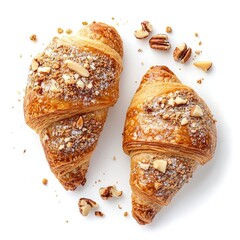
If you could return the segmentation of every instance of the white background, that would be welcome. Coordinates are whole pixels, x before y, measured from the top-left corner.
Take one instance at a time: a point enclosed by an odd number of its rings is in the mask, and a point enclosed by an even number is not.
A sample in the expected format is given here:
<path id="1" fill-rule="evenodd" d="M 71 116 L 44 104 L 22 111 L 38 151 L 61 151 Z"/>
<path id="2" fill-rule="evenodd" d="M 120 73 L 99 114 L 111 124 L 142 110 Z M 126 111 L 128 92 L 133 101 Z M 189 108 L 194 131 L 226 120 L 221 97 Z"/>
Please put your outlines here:
<path id="1" fill-rule="evenodd" d="M 0 239 L 92 239 L 96 238 L 105 239 L 206 239 L 223 237 L 233 239 L 239 239 L 239 220 L 240 208 L 239 187 L 240 179 L 239 136 L 240 132 L 239 125 L 239 72 L 240 40 L 239 24 L 240 20 L 238 2 L 233 0 L 223 1 L 132 1 L 71 1 L 9 1 L 0 2 L 0 36 L 1 119 L 0 206 Z M 37 135 L 25 125 L 22 108 L 24 91 L 29 65 L 33 56 L 43 49 L 53 36 L 57 35 L 57 27 L 77 31 L 82 25 L 82 21 L 95 21 L 104 21 L 116 27 L 123 39 L 124 45 L 124 70 L 121 76 L 120 97 L 116 105 L 110 111 L 103 131 L 89 167 L 86 185 L 73 192 L 65 191 L 50 171 Z M 131 216 L 131 194 L 129 184 L 129 157 L 124 154 L 121 147 L 123 125 L 128 105 L 143 75 L 151 65 L 166 65 L 175 72 L 182 82 L 193 87 L 208 104 L 217 120 L 218 143 L 214 159 L 196 171 L 192 180 L 182 188 L 169 205 L 160 211 L 150 226 L 139 226 Z M 173 31 L 169 36 L 172 48 L 169 52 L 165 53 L 150 49 L 147 40 L 136 40 L 133 33 L 143 19 L 150 21 L 154 28 L 154 34 L 164 33 L 167 25 L 172 27 Z M 193 66 L 191 60 L 185 65 L 174 62 L 172 56 L 173 46 L 184 41 L 195 50 L 199 49 L 203 51 L 195 60 L 210 60 L 214 63 L 211 71 L 205 73 Z M 80 197 L 89 197 L 97 201 L 106 216 L 102 218 L 96 218 L 92 212 L 86 219 L 80 215 L 77 204 Z M 124 191 L 123 198 L 106 201 L 101 200 L 98 193 L 99 187 L 116 184 L 117 188 Z M 35 44 L 28 39 L 34 33 L 39 37 Z M 45 187 L 41 182 L 44 177 L 50 182 Z M 196 82 L 199 78 L 205 78 L 201 86 Z M 199 32 L 199 39 L 194 36 L 195 32 Z M 128 217 L 122 216 L 125 211 L 129 213 Z M 202 41 L 202 45 L 198 47 L 198 41 Z M 139 48 L 143 49 L 142 53 L 137 52 Z M 123 208 L 118 210 L 118 204 Z M 116 156 L 115 162 L 112 156 Z"/>

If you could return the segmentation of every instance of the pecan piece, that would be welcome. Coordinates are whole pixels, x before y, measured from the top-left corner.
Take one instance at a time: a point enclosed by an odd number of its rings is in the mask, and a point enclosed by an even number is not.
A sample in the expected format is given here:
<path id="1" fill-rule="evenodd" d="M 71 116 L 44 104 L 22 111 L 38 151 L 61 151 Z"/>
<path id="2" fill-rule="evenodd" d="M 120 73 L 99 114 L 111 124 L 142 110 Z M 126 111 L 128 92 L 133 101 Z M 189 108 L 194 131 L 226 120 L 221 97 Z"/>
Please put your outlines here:
<path id="1" fill-rule="evenodd" d="M 148 37 L 152 31 L 153 28 L 152 27 L 151 23 L 150 23 L 147 21 L 143 21 L 141 24 L 141 28 L 135 31 L 134 34 L 137 39 L 143 39 Z"/>
<path id="2" fill-rule="evenodd" d="M 92 208 L 97 208 L 98 206 L 98 204 L 94 201 L 90 199 L 84 198 L 80 198 L 78 204 L 80 213 L 84 216 L 87 216 Z"/>
<path id="3" fill-rule="evenodd" d="M 192 51 L 192 49 L 187 47 L 188 46 L 184 43 L 182 43 L 178 45 L 175 49 L 173 53 L 173 56 L 175 61 L 179 61 L 183 64 L 187 62 L 191 55 Z"/>
<path id="4" fill-rule="evenodd" d="M 156 34 L 158 35 L 154 35 L 149 41 L 149 44 L 151 48 L 159 50 L 168 50 L 172 47 L 171 46 L 168 40 L 168 36 L 165 34 Z"/>

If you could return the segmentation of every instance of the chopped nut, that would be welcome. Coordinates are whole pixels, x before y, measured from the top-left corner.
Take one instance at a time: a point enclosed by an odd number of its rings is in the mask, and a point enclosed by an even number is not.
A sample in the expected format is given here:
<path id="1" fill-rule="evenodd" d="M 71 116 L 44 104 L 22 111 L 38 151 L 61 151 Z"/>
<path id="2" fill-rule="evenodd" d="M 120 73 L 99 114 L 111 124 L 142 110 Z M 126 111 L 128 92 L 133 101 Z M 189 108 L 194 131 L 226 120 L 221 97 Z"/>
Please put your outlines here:
<path id="1" fill-rule="evenodd" d="M 143 39 L 149 36 L 152 31 L 152 25 L 147 21 L 143 21 L 141 24 L 141 29 L 135 31 L 134 34 L 137 39 Z"/>
<path id="2" fill-rule="evenodd" d="M 39 63 L 34 59 L 33 58 L 31 65 L 32 70 L 35 71 L 38 69 L 39 65 Z"/>
<path id="3" fill-rule="evenodd" d="M 176 97 L 175 102 L 178 106 L 179 105 L 187 103 L 187 99 L 183 99 L 180 97 Z"/>
<path id="4" fill-rule="evenodd" d="M 59 150 L 65 149 L 63 148 L 65 147 L 64 144 L 61 144 L 58 149 Z"/>
<path id="5" fill-rule="evenodd" d="M 83 67 L 79 64 L 75 62 L 68 60 L 65 61 L 65 62 L 69 68 L 77 73 L 81 76 L 85 77 L 89 77 L 89 75 L 90 75 L 88 70 Z"/>
<path id="6" fill-rule="evenodd" d="M 192 51 L 190 47 L 189 49 L 185 43 L 182 43 L 176 47 L 173 53 L 174 60 L 177 61 L 181 61 L 182 64 L 186 63 L 190 57 L 191 55 L 191 53 Z"/>
<path id="7" fill-rule="evenodd" d="M 100 195 L 103 200 L 106 200 L 113 197 L 118 197 L 122 196 L 123 191 L 122 193 L 122 191 L 118 191 L 116 188 L 116 186 L 110 186 L 106 187 L 103 187 L 99 189 L 99 191 Z"/>
<path id="8" fill-rule="evenodd" d="M 173 98 L 172 97 L 168 100 L 168 104 L 172 106 L 174 106 L 175 102 Z"/>
<path id="9" fill-rule="evenodd" d="M 42 184 L 45 185 L 49 184 L 48 183 L 48 180 L 45 178 L 42 179 Z"/>
<path id="10" fill-rule="evenodd" d="M 75 82 L 75 81 L 72 77 L 67 74 L 63 74 L 63 76 L 62 76 L 64 80 L 64 82 L 68 85 L 76 83 Z"/>
<path id="11" fill-rule="evenodd" d="M 67 29 L 66 32 L 67 34 L 71 34 L 72 32 L 72 30 L 71 29 Z"/>
<path id="12" fill-rule="evenodd" d="M 168 36 L 165 34 L 158 34 L 154 36 L 149 40 L 149 44 L 151 48 L 159 50 L 168 50 L 172 47 L 171 46 L 168 40 Z"/>
<path id="13" fill-rule="evenodd" d="M 166 32 L 169 33 L 173 32 L 172 31 L 172 28 L 169 26 L 166 27 Z"/>
<path id="14" fill-rule="evenodd" d="M 105 215 L 100 211 L 95 211 L 95 216 L 102 217 Z"/>
<path id="15" fill-rule="evenodd" d="M 163 117 L 164 120 L 169 120 L 170 118 L 171 117 L 167 114 L 164 114 Z"/>
<path id="16" fill-rule="evenodd" d="M 82 116 L 80 116 L 76 124 L 76 126 L 80 129 L 82 129 L 83 125 L 83 120 Z"/>
<path id="17" fill-rule="evenodd" d="M 33 41 L 37 41 L 37 37 L 36 34 L 32 34 L 30 37 L 30 40 Z"/>
<path id="18" fill-rule="evenodd" d="M 38 70 L 39 73 L 48 74 L 50 73 L 51 69 L 50 67 L 39 67 Z"/>
<path id="19" fill-rule="evenodd" d="M 124 217 L 127 217 L 128 216 L 128 212 L 124 212 Z"/>
<path id="20" fill-rule="evenodd" d="M 83 89 L 85 85 L 81 80 L 78 80 L 76 83 L 77 87 L 82 88 Z"/>
<path id="21" fill-rule="evenodd" d="M 58 34 L 62 34 L 63 33 L 63 29 L 62 28 L 58 28 L 57 30 Z"/>
<path id="22" fill-rule="evenodd" d="M 200 61 L 193 63 L 194 65 L 195 66 L 206 72 L 212 67 L 212 62 L 210 61 Z"/>
<path id="23" fill-rule="evenodd" d="M 50 88 L 50 92 L 51 91 L 56 93 L 62 91 L 54 84 L 52 84 Z"/>
<path id="24" fill-rule="evenodd" d="M 49 141 L 49 137 L 46 133 L 43 138 L 42 137 L 42 141 L 45 143 L 48 139 Z"/>
<path id="25" fill-rule="evenodd" d="M 71 148 L 73 145 L 73 143 L 69 141 L 70 142 L 67 142 L 66 146 L 68 147 L 66 148 Z"/>
<path id="26" fill-rule="evenodd" d="M 71 137 L 68 137 L 64 139 L 65 144 L 66 143 L 70 141 L 71 141 Z"/>
<path id="27" fill-rule="evenodd" d="M 163 173 L 165 173 L 167 165 L 167 161 L 163 160 L 155 160 L 153 163 L 153 168 L 154 168 L 159 171 Z"/>
<path id="28" fill-rule="evenodd" d="M 89 83 L 85 86 L 89 89 L 91 89 L 93 87 L 92 83 Z"/>
<path id="29" fill-rule="evenodd" d="M 94 201 L 90 199 L 84 198 L 80 198 L 78 204 L 79 209 L 80 213 L 84 216 L 87 216 L 92 208 L 97 208 L 98 206 L 98 204 Z"/>
<path id="30" fill-rule="evenodd" d="M 188 124 L 188 122 L 187 118 L 183 118 L 181 121 L 181 124 L 182 126 Z"/>
<path id="31" fill-rule="evenodd" d="M 199 105 L 195 105 L 192 109 L 190 113 L 190 116 L 195 117 L 202 117 L 203 116 L 203 112 L 200 106 Z"/>
<path id="32" fill-rule="evenodd" d="M 148 170 L 149 168 L 150 163 L 149 165 L 149 163 L 145 163 L 139 162 L 139 167 L 144 170 Z"/>

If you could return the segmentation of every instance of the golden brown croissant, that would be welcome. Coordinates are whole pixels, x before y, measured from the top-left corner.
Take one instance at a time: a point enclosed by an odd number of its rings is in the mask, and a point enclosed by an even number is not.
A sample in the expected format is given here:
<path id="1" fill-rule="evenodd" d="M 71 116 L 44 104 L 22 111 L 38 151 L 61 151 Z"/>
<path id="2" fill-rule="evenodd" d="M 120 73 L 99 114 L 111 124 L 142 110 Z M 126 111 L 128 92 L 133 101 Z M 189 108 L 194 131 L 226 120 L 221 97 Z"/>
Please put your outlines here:
<path id="1" fill-rule="evenodd" d="M 96 23 L 94 22 L 79 31 L 77 34 L 65 36 L 61 38 L 55 37 L 41 54 L 37 55 L 34 59 L 30 68 L 24 101 L 24 111 L 26 123 L 40 135 L 41 142 L 45 152 L 46 157 L 52 171 L 66 190 L 73 190 L 78 186 L 85 183 L 85 175 L 87 171 L 90 159 L 104 125 L 109 107 L 114 105 L 118 98 L 119 94 L 119 80 L 122 69 L 122 65 L 123 47 L 121 38 L 115 29 L 103 23 Z"/>
<path id="2" fill-rule="evenodd" d="M 151 68 L 144 76 L 139 87 L 134 96 L 128 109 L 125 124 L 123 138 L 123 148 L 126 153 L 131 156 L 131 169 L 130 182 L 132 190 L 132 214 L 139 224 L 147 224 L 151 222 L 160 209 L 164 206 L 168 205 L 172 198 L 181 187 L 190 179 L 198 164 L 204 164 L 212 158 L 216 147 L 216 131 L 215 122 L 209 109 L 203 100 L 189 87 L 181 83 L 174 74 L 166 66 L 156 66 Z"/>

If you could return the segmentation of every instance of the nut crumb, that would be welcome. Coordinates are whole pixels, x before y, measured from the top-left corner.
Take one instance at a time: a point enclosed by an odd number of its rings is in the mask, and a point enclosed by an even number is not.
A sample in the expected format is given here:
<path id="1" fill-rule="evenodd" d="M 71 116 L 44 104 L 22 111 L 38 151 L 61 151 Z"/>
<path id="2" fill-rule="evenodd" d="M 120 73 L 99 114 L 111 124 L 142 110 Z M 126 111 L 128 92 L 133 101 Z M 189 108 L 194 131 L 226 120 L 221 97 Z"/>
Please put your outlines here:
<path id="1" fill-rule="evenodd" d="M 32 34 L 30 37 L 30 40 L 33 41 L 37 41 L 37 37 L 36 34 Z"/>
<path id="2" fill-rule="evenodd" d="M 88 25 L 88 22 L 87 21 L 83 21 L 82 24 L 84 26 Z"/>
<path id="3" fill-rule="evenodd" d="M 95 211 L 95 216 L 99 217 L 103 217 L 105 215 L 100 211 Z"/>
<path id="4" fill-rule="evenodd" d="M 62 34 L 64 32 L 62 28 L 58 28 L 57 30 L 58 34 Z"/>
<path id="5" fill-rule="evenodd" d="M 101 187 L 99 190 L 100 195 L 103 200 L 108 200 L 109 198 L 116 197 L 121 197 L 123 193 L 124 192 L 120 191 L 117 190 L 115 185 L 112 186 L 105 187 Z"/>
<path id="6" fill-rule="evenodd" d="M 139 162 L 139 167 L 144 170 L 148 170 L 150 165 L 149 163 L 145 163 Z"/>
<path id="7" fill-rule="evenodd" d="M 181 121 L 181 125 L 183 126 L 187 124 L 188 124 L 188 122 L 187 118 L 183 118 Z"/>
<path id="8" fill-rule="evenodd" d="M 42 184 L 45 185 L 49 184 L 48 183 L 48 180 L 45 178 L 42 179 Z"/>
<path id="9" fill-rule="evenodd" d="M 71 29 L 67 29 L 66 32 L 67 34 L 71 34 L 72 32 L 72 30 Z"/>
<path id="10" fill-rule="evenodd" d="M 171 33 L 172 32 L 172 28 L 169 26 L 167 26 L 166 29 L 166 33 Z"/>
<path id="11" fill-rule="evenodd" d="M 124 212 L 124 217 L 127 217 L 128 216 L 128 212 Z"/>

